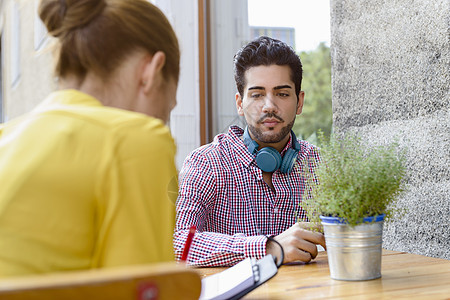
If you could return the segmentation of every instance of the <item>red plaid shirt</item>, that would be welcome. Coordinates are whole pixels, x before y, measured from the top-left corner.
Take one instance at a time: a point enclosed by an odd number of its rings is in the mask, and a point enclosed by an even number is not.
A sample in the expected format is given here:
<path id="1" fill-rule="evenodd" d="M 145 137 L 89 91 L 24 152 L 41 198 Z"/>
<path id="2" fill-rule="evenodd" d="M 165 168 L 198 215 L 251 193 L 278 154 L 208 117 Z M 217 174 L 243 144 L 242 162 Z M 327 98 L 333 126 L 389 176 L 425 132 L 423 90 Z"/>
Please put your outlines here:
<path id="1" fill-rule="evenodd" d="M 253 156 L 242 141 L 243 130 L 236 126 L 231 126 L 227 134 L 219 134 L 214 141 L 195 150 L 186 159 L 180 173 L 180 185 L 176 208 L 177 216 L 174 238 L 174 247 L 176 258 L 181 258 L 190 225 L 196 225 L 197 231 L 192 242 L 187 260 L 188 264 L 198 266 L 231 266 L 248 257 L 261 258 L 266 254 L 266 235 L 277 235 L 287 229 L 300 219 L 306 220 L 305 212 L 299 207 L 305 187 L 305 180 L 301 170 L 307 160 L 317 162 L 319 158 L 317 147 L 305 141 L 299 140 L 300 148 L 296 164 L 290 174 L 284 174 L 278 170 L 273 173 L 272 180 L 275 192 L 264 182 L 262 171 L 257 166 Z M 281 155 L 292 145 L 292 136 Z M 309 163 L 309 168 L 313 170 L 315 164 Z"/>

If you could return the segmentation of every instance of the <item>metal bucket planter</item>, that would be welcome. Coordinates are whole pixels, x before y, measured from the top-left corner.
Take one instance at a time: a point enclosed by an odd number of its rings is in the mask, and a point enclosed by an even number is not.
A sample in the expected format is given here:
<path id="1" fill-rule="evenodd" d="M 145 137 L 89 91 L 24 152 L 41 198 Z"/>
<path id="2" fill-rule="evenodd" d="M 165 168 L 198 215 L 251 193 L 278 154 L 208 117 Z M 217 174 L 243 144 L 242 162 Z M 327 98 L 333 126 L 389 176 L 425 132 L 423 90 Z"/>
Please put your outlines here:
<path id="1" fill-rule="evenodd" d="M 338 280 L 344 280 L 355 281 L 375 279 L 381 277 L 382 233 L 384 219 L 385 215 L 378 215 L 380 216 L 364 218 L 364 222 L 373 222 L 371 223 L 364 223 L 351 227 L 342 218 L 321 216 L 321 222 L 323 226 L 327 249 L 330 272 L 330 278 Z M 375 222 L 371 221 L 375 218 Z"/>

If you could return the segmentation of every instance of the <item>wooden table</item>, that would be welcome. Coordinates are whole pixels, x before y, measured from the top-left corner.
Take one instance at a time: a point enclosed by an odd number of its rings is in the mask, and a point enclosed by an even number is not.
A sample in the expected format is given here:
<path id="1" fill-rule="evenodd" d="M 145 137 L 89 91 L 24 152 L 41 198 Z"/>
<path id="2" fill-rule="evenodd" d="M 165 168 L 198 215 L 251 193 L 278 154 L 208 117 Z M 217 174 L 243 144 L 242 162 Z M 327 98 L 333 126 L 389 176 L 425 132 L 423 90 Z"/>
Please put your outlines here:
<path id="1" fill-rule="evenodd" d="M 382 265 L 382 278 L 366 281 L 342 281 L 330 279 L 327 256 L 326 252 L 320 252 L 315 260 L 307 264 L 283 265 L 276 276 L 244 297 L 244 299 L 375 299 L 450 299 L 450 260 L 440 259 L 401 252 L 383 250 Z M 204 277 L 221 271 L 226 268 L 200 268 L 196 270 Z"/>

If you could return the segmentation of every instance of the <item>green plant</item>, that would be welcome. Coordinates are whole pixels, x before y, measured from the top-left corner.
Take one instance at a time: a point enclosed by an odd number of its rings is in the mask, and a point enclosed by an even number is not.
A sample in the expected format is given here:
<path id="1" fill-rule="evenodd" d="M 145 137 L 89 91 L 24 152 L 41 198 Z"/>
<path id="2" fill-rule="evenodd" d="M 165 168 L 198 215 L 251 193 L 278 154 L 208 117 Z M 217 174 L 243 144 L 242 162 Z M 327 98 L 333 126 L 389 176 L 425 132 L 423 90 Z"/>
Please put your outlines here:
<path id="1" fill-rule="evenodd" d="M 386 220 L 398 211 L 396 204 L 398 197 L 403 191 L 403 180 L 405 173 L 405 163 L 406 157 L 396 142 L 387 145 L 368 147 L 355 135 L 349 134 L 341 137 L 331 136 L 329 140 L 325 140 L 324 135 L 319 133 L 321 161 L 316 169 L 316 173 L 306 172 L 307 189 L 301 205 L 312 223 L 318 223 L 320 215 L 334 216 L 343 218 L 351 226 L 361 223 L 364 217 L 386 214 Z"/>
<path id="2" fill-rule="evenodd" d="M 330 48 L 324 43 L 320 43 L 315 50 L 299 53 L 303 67 L 303 73 L 302 88 L 305 92 L 305 99 L 301 115 L 297 116 L 293 129 L 296 135 L 301 138 L 314 143 L 314 139 L 313 135 L 319 130 L 323 131 L 325 136 L 330 136 L 332 127 L 332 102 L 331 79 L 331 61 Z"/>

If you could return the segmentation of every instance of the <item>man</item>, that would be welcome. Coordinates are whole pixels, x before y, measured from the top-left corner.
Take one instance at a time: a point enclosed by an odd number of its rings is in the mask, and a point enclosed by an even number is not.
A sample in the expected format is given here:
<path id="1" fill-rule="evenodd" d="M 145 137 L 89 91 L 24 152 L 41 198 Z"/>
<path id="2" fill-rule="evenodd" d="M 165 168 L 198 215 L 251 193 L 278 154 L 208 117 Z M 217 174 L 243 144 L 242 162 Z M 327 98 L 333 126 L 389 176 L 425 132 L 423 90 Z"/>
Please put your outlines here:
<path id="1" fill-rule="evenodd" d="M 260 258 L 269 253 L 280 258 L 279 243 L 284 250 L 284 263 L 298 261 L 308 262 L 317 256 L 317 244 L 325 246 L 324 236 L 320 233 L 304 230 L 304 223 L 297 223 L 298 219 L 305 220 L 306 216 L 300 205 L 305 189 L 304 167 L 314 172 L 315 163 L 319 159 L 317 148 L 305 141 L 297 140 L 291 129 L 297 114 L 301 113 L 305 94 L 301 90 L 302 66 L 299 58 L 291 48 L 283 42 L 267 37 L 259 37 L 244 47 L 235 55 L 235 79 L 238 91 L 236 95 L 236 106 L 239 115 L 244 116 L 247 126 L 246 130 L 231 125 L 227 134 L 219 134 L 214 141 L 195 150 L 187 157 L 180 173 L 180 187 L 177 202 L 177 216 L 174 240 L 174 246 L 177 259 L 181 257 L 189 229 L 193 224 L 197 229 L 190 250 L 187 263 L 198 266 L 230 266 L 248 257 Z M 274 236 L 275 244 L 269 236 Z"/>

